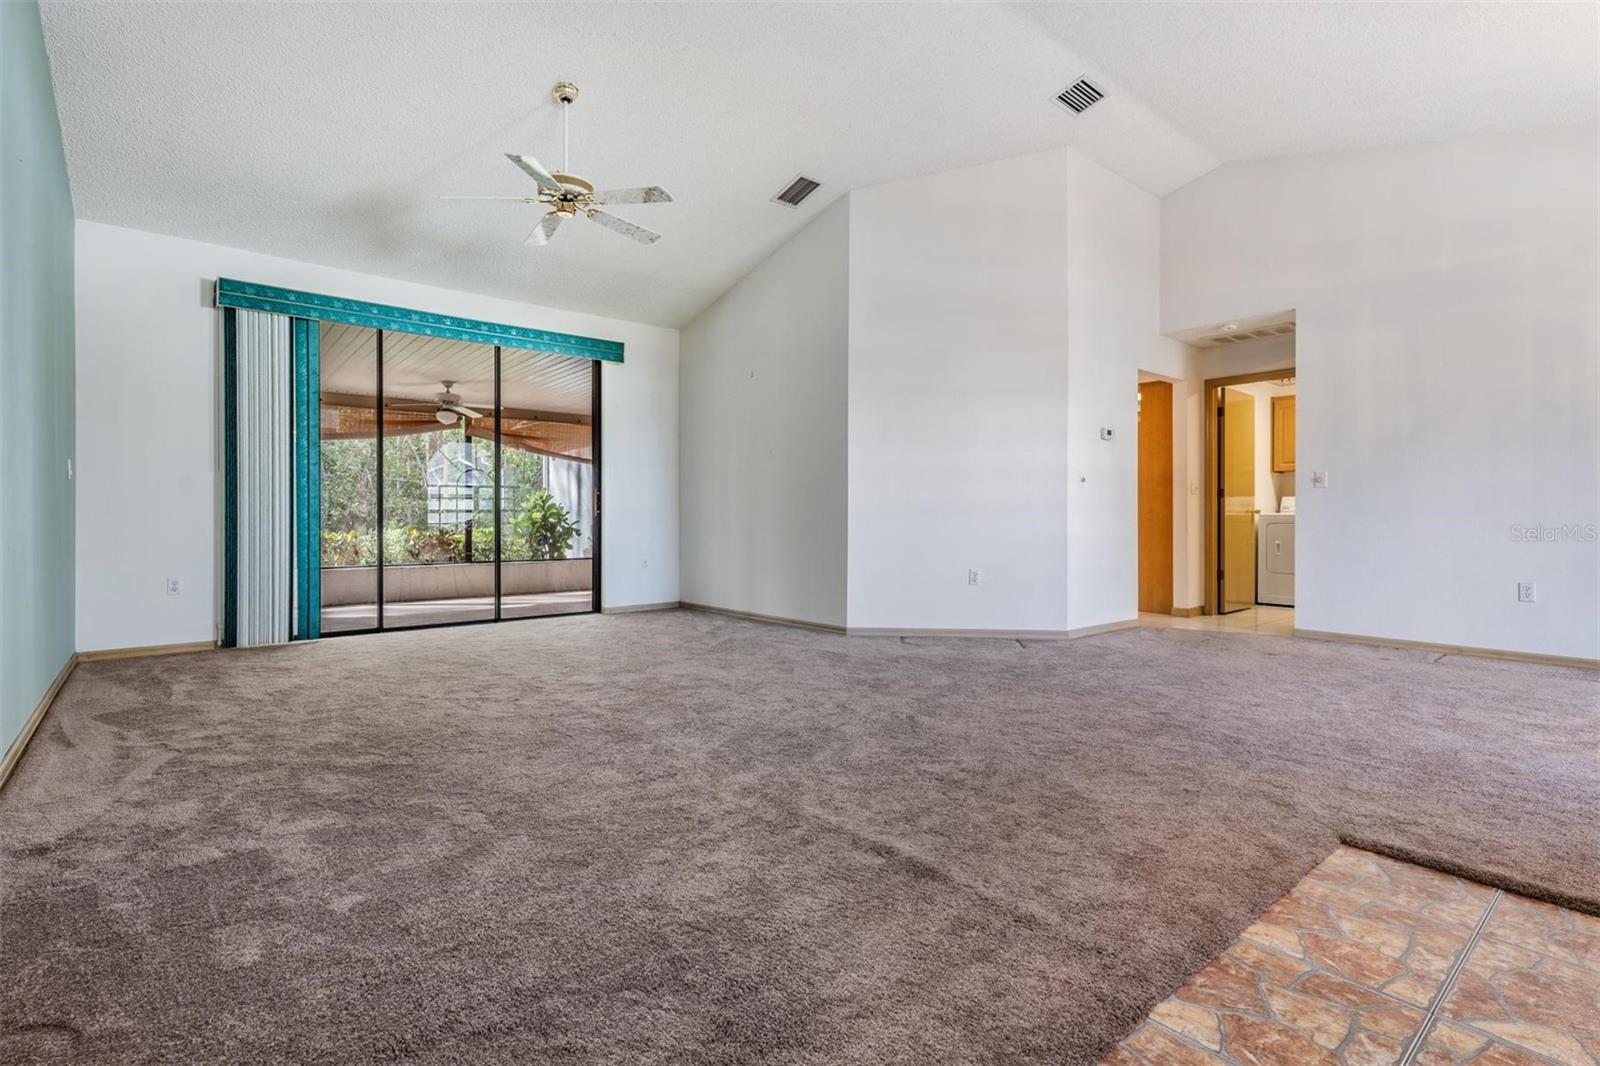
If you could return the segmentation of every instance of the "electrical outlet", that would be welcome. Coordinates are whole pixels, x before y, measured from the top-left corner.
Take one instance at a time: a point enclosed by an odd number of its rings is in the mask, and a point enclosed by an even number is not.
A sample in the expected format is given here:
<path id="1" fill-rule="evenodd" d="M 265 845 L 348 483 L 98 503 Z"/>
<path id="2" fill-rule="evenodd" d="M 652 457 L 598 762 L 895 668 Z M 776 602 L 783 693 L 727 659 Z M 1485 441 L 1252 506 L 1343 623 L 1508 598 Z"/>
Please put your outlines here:
<path id="1" fill-rule="evenodd" d="M 1518 602 L 1525 603 L 1532 603 L 1536 602 L 1536 585 L 1531 582 L 1519 582 L 1517 585 L 1517 596 Z"/>
<path id="2" fill-rule="evenodd" d="M 641 570 L 649 570 L 649 563 L 648 559 L 641 559 Z"/>
<path id="3" fill-rule="evenodd" d="M 1311 479 L 1311 484 L 1313 488 L 1326 488 L 1328 485 L 1328 475 L 1326 471 L 1313 471 Z"/>
<path id="4" fill-rule="evenodd" d="M 177 596 L 181 594 L 181 580 L 178 578 L 168 578 L 166 581 L 166 594 L 169 596 Z"/>
<path id="5" fill-rule="evenodd" d="M 976 586 L 980 584 L 981 574 L 979 570 L 975 569 L 969 569 L 967 573 L 967 582 L 969 586 Z"/>

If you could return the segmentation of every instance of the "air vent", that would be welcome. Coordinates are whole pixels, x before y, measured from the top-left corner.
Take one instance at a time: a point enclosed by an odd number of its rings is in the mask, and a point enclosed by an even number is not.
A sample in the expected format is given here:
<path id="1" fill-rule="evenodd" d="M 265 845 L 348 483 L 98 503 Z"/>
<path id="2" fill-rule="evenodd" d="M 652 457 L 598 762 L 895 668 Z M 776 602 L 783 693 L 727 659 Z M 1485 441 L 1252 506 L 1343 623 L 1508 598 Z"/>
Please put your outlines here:
<path id="1" fill-rule="evenodd" d="M 1057 95 L 1056 101 L 1064 107 L 1077 114 L 1081 114 L 1103 98 L 1105 93 L 1086 79 L 1080 79 Z"/>
<path id="2" fill-rule="evenodd" d="M 787 206 L 796 207 L 819 188 L 821 183 L 803 176 L 797 176 L 792 182 L 773 198 L 773 201 Z"/>

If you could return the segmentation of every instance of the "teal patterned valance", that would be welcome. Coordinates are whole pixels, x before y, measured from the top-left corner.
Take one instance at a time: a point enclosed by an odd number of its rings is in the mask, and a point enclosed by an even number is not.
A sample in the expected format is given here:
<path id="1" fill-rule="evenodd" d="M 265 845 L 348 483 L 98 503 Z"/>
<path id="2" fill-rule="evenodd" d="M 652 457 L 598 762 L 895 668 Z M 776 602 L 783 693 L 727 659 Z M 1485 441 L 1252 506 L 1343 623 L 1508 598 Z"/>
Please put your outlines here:
<path id="1" fill-rule="evenodd" d="M 222 278 L 217 281 L 216 306 L 232 307 L 457 340 L 554 353 L 612 362 L 623 362 L 623 343 L 439 314 Z"/>

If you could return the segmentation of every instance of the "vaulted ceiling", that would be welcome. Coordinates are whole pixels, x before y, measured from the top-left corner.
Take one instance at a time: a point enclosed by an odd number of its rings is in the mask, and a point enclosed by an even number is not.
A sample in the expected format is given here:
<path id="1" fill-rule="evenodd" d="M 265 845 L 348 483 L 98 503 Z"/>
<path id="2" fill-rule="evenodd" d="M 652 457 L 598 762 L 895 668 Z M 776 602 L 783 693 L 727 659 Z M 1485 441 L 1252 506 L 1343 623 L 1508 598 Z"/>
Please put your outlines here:
<path id="1" fill-rule="evenodd" d="M 1225 162 L 1596 121 L 1596 6 L 1585 4 L 1112 3 L 1054 4 L 117 4 L 45 2 L 42 13 L 78 217 L 473 292 L 667 325 L 683 324 L 826 205 L 853 188 L 1069 144 L 1158 196 Z M 539 209 L 520 203 L 440 201 L 443 194 L 522 195 L 533 185 L 503 154 L 529 151 L 554 168 L 562 156 L 560 117 L 548 88 L 564 78 L 583 90 L 572 112 L 571 169 L 603 188 L 662 184 L 675 202 L 617 208 L 614 212 L 664 234 L 656 245 L 642 246 L 587 223 L 567 225 L 545 249 L 523 246 Z M 1082 74 L 1098 82 L 1107 97 L 1080 116 L 1056 106 L 1053 95 Z M 825 184 L 798 210 L 770 198 L 799 173 Z M 983 189 L 972 210 L 1017 219 L 1029 206 Z"/>

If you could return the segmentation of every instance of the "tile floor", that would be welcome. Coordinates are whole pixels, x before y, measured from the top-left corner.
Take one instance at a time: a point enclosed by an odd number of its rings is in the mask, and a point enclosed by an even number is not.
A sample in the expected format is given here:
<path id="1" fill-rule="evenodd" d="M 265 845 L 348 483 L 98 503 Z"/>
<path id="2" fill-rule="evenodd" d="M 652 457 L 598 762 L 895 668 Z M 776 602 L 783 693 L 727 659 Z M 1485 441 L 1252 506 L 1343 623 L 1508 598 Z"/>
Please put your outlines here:
<path id="1" fill-rule="evenodd" d="M 1290 607 L 1258 606 L 1225 615 L 1206 615 L 1184 618 L 1158 614 L 1141 613 L 1139 617 L 1140 624 L 1145 627 L 1238 632 L 1251 632 L 1284 636 L 1291 635 L 1294 623 L 1294 609 Z"/>
<path id="2" fill-rule="evenodd" d="M 1600 1066 L 1600 920 L 1356 849 L 1340 847 L 1267 911 L 1213 962 L 1186 982 L 1105 1058 L 1102 1066 L 1268 1066 L 1302 1064 L 1457 1066 Z"/>

